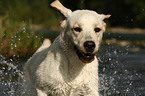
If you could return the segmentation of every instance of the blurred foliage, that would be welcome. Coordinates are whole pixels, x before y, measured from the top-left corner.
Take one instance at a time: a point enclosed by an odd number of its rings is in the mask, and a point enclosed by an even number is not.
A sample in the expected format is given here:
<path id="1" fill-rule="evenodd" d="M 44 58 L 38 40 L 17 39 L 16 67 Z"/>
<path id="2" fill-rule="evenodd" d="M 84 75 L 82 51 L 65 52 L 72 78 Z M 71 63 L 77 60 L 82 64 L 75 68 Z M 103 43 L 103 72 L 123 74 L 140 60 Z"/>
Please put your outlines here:
<path id="1" fill-rule="evenodd" d="M 37 24 L 40 25 L 42 24 L 44 28 L 48 29 L 52 29 L 56 26 L 58 22 L 57 18 L 58 18 L 57 14 L 53 11 L 49 5 L 48 7 L 48 0 L 7 0 L 9 1 L 5 0 L 1 0 L 0 3 L 0 10 L 1 8 L 0 14 L 1 18 L 3 16 L 7 16 L 9 18 L 14 18 L 18 21 L 26 21 L 24 22 L 28 21 L 33 24 Z"/>
<path id="2" fill-rule="evenodd" d="M 41 35 L 37 35 L 30 29 L 29 24 L 30 23 L 21 22 L 17 21 L 13 18 L 14 19 L 10 18 L 6 18 L 2 20 L 4 21 L 3 22 L 0 30 L 0 54 L 6 57 L 6 58 L 21 57 L 26 57 L 33 54 L 38 48 L 41 44 L 41 37 L 42 39 Z"/>
<path id="3" fill-rule="evenodd" d="M 134 0 L 60 0 L 66 7 L 72 9 L 73 11 L 79 9 L 91 9 L 97 11 L 98 13 L 111 14 L 112 16 L 109 20 L 111 26 L 115 26 L 132 27 L 144 27 L 145 23 L 145 0 L 138 0 L 140 1 Z M 1 0 L 0 3 L 0 7 L 1 11 L 0 12 L 0 16 L 10 15 L 8 16 L 13 17 L 14 17 L 21 21 L 28 21 L 32 23 L 33 24 L 39 24 L 43 25 L 43 28 L 48 29 L 54 29 L 58 28 L 58 24 L 59 18 L 57 11 L 50 7 L 50 3 L 54 1 L 55 0 L 7 0 Z"/>

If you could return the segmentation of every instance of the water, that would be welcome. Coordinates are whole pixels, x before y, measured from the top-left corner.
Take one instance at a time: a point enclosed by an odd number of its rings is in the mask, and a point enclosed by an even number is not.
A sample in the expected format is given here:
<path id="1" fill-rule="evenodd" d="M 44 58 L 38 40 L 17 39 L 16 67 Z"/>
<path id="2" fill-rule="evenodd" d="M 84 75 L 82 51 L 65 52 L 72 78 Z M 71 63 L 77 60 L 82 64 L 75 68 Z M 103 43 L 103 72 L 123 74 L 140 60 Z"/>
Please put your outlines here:
<path id="1" fill-rule="evenodd" d="M 6 61 L 6 59 L 2 56 L 0 54 L 0 96 L 20 96 L 20 95 L 25 93 L 25 91 L 24 82 L 25 82 L 23 73 L 22 68 L 24 64 L 24 62 L 21 62 L 21 65 L 20 62 L 13 61 L 12 59 Z"/>
<path id="2" fill-rule="evenodd" d="M 134 47 L 128 47 L 130 46 L 124 47 L 109 46 L 105 46 L 101 48 L 103 53 L 101 56 L 99 54 L 100 67 L 99 65 L 100 73 L 100 79 L 101 77 L 100 84 L 101 82 L 100 87 L 101 85 L 100 91 L 102 95 L 103 96 L 140 96 L 144 96 L 145 94 L 145 50 L 143 50 L 143 49 L 138 52 L 133 52 L 138 48 Z"/>
<path id="3" fill-rule="evenodd" d="M 144 96 L 145 94 L 145 50 L 143 49 L 142 49 L 139 51 L 135 52 L 134 50 L 138 49 L 135 47 L 126 46 L 126 47 L 109 46 L 105 45 L 107 46 L 101 46 L 100 50 L 98 53 L 98 58 L 100 63 L 99 67 L 100 85 L 100 92 L 101 96 Z M 11 60 L 4 60 L 6 59 L 2 56 L 0 56 L 0 96 L 25 96 L 26 89 L 23 82 L 24 80 L 25 82 L 22 69 L 23 71 L 23 66 L 25 61 L 18 61 L 10 59 Z"/>

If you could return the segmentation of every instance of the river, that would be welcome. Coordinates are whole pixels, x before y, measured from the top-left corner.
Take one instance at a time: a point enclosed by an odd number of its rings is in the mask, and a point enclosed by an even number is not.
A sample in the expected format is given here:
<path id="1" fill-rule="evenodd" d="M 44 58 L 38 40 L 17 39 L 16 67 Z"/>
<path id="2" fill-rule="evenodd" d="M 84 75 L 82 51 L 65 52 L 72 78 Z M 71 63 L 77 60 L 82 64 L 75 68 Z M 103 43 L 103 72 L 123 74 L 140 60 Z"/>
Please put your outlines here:
<path id="1" fill-rule="evenodd" d="M 102 45 L 97 55 L 98 59 L 100 63 L 99 66 L 99 70 L 100 96 L 145 96 L 145 50 L 143 49 L 137 50 L 139 51 L 133 51 L 139 48 L 132 46 L 133 47 L 127 46 L 123 47 L 106 45 Z M 0 56 L 0 65 L 1 63 L 0 70 L 0 96 L 25 96 L 26 92 L 23 81 L 24 81 L 23 71 L 23 66 L 25 61 L 20 61 L 9 59 L 11 60 L 7 60 L 2 56 Z M 24 95 L 19 95 L 22 94 Z"/>

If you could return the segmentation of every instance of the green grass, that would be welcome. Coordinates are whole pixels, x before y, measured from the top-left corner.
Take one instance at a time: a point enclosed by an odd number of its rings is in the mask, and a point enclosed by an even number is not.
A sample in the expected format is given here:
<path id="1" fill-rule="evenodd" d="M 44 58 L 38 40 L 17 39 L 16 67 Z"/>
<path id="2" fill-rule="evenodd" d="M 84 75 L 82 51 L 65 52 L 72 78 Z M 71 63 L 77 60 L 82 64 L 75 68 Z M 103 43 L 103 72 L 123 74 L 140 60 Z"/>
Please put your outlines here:
<path id="1" fill-rule="evenodd" d="M 16 20 L 13 18 L 6 18 L 2 20 L 2 24 L 0 28 L 0 54 L 6 57 L 6 58 L 17 57 L 24 57 L 26 58 L 34 53 L 38 48 L 41 44 L 41 42 L 42 36 L 38 35 L 38 34 L 36 35 L 32 29 L 30 27 L 29 22 L 21 22 L 17 20 Z"/>

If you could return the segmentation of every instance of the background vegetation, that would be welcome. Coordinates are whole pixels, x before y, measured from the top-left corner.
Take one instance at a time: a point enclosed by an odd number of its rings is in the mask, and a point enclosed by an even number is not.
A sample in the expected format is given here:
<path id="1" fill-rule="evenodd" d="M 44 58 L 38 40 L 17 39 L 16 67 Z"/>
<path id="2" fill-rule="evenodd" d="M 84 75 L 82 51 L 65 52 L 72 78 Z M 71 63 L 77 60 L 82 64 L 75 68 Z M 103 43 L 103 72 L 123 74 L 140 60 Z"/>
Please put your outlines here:
<path id="1" fill-rule="evenodd" d="M 145 1 L 143 0 L 138 0 L 140 1 L 134 0 L 60 0 L 66 7 L 72 9 L 73 11 L 79 9 L 91 9 L 96 11 L 99 13 L 110 14 L 113 16 L 109 20 L 111 26 L 115 26 L 134 27 L 144 27 L 145 23 Z M 28 21 L 33 24 L 42 25 L 43 25 L 43 28 L 51 29 L 55 28 L 58 22 L 59 17 L 57 11 L 50 7 L 50 3 L 54 1 L 55 0 L 0 0 L 0 16 L 3 17 L 7 16 L 9 18 L 15 18 L 16 20 L 23 21 Z"/>
<path id="2" fill-rule="evenodd" d="M 42 36 L 35 33 L 35 31 L 40 30 L 60 30 L 58 23 L 60 19 L 59 12 L 54 9 L 50 7 L 50 3 L 54 1 L 55 0 L 0 0 L 0 54 L 4 55 L 9 58 L 9 57 L 20 56 L 25 56 L 33 54 L 35 51 L 40 45 L 42 40 Z M 137 27 L 144 28 L 145 22 L 145 0 L 93 0 L 60 0 L 63 4 L 65 6 L 68 8 L 72 9 L 73 11 L 79 9 L 89 9 L 97 11 L 99 13 L 107 14 L 111 14 L 112 16 L 108 21 L 110 26 L 113 27 L 119 27 L 117 26 L 126 27 L 131 27 L 129 28 Z"/>

